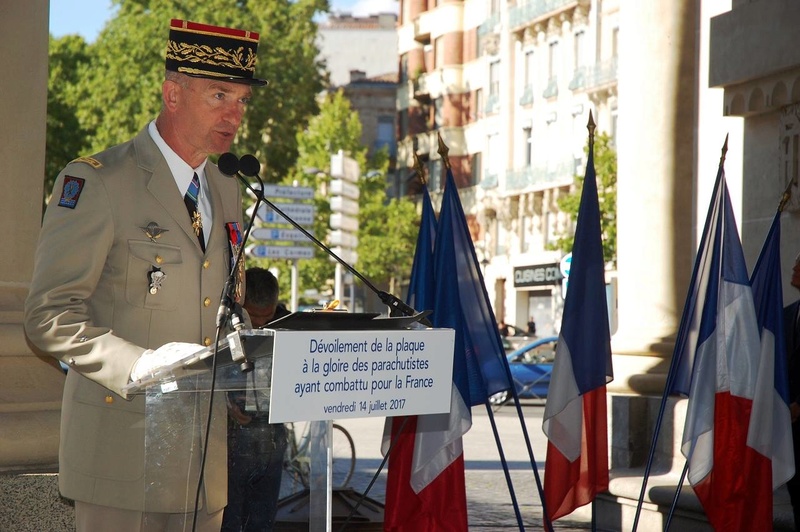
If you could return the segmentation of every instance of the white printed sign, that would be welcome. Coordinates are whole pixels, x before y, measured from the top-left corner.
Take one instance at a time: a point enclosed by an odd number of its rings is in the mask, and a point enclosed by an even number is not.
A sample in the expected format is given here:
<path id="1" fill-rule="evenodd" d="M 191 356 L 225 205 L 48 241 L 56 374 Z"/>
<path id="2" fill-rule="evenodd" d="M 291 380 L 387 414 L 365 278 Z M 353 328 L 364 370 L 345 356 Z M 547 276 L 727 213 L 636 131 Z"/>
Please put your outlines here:
<path id="1" fill-rule="evenodd" d="M 421 329 L 413 330 L 329 331 L 276 331 L 273 355 L 270 418 L 271 423 L 294 421 L 310 421 L 362 417 L 379 417 L 449 412 L 451 398 L 454 334 L 453 329 Z"/>

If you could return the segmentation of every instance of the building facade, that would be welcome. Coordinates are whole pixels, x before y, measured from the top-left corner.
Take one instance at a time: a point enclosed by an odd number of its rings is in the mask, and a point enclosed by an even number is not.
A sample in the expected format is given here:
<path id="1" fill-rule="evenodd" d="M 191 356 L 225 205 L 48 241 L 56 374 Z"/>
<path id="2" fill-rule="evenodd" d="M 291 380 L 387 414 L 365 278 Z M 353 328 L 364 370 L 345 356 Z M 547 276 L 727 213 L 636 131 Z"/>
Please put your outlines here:
<path id="1" fill-rule="evenodd" d="M 554 248 L 558 238 L 572 229 L 570 218 L 558 209 L 557 198 L 571 190 L 575 176 L 584 172 L 588 117 L 591 109 L 600 132 L 616 135 L 617 105 L 616 77 L 619 3 L 615 1 L 561 0 L 512 4 L 498 0 L 471 0 L 451 2 L 413 0 L 401 2 L 398 47 L 400 66 L 400 86 L 398 92 L 398 189 L 404 194 L 416 194 L 419 183 L 411 179 L 415 151 L 427 165 L 430 178 L 429 188 L 435 198 L 442 186 L 442 165 L 436 149 L 439 132 L 450 149 L 449 155 L 475 242 L 497 318 L 521 326 L 534 316 L 540 335 L 557 334 L 563 300 L 561 261 L 564 253 Z"/>

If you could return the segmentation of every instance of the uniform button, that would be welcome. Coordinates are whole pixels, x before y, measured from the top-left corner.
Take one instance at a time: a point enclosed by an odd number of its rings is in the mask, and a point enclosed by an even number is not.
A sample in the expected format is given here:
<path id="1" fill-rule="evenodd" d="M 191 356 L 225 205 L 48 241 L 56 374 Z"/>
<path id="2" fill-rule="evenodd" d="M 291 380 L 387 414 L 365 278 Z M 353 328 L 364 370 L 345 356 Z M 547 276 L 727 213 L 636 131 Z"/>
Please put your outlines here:
<path id="1" fill-rule="evenodd" d="M 209 307 L 211 303 L 211 299 L 208 297 L 206 297 L 203 302 L 203 303 L 205 307 Z"/>
<path id="2" fill-rule="evenodd" d="M 203 263 L 203 268 L 206 269 L 210 266 L 210 260 L 206 259 Z"/>
<path id="3" fill-rule="evenodd" d="M 205 337 L 203 341 L 204 346 L 208 347 L 209 346 L 211 345 L 212 341 L 209 337 Z"/>
<path id="4" fill-rule="evenodd" d="M 105 399 L 105 403 L 110 404 L 112 404 L 114 401 L 113 397 L 110 395 L 106 395 Z"/>
<path id="5" fill-rule="evenodd" d="M 163 259 L 160 255 L 156 255 L 155 260 L 157 264 L 161 264 L 163 263 Z"/>

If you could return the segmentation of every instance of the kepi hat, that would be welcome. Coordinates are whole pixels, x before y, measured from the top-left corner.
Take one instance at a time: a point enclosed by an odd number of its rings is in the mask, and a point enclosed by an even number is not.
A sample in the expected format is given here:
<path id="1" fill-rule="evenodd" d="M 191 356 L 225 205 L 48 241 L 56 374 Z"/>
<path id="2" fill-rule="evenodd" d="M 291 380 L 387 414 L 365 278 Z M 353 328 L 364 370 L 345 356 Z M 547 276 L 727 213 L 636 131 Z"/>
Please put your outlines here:
<path id="1" fill-rule="evenodd" d="M 172 19 L 170 26 L 169 39 L 166 52 L 166 69 L 191 76 L 255 85 L 266 85 L 267 81 L 254 77 L 259 34 L 254 32 L 209 25 L 176 19 Z"/>

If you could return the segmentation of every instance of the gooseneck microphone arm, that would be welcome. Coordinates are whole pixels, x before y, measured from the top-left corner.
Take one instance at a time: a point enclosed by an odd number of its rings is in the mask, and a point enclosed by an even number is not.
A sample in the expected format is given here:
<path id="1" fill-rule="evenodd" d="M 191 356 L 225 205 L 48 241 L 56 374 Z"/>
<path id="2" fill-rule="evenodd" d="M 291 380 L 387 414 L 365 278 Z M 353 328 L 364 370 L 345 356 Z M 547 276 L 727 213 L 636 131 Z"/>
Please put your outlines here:
<path id="1" fill-rule="evenodd" d="M 245 245 L 248 240 L 258 206 L 258 200 L 257 198 L 256 209 L 251 216 L 247 226 L 244 231 L 241 243 L 235 257 L 229 274 L 224 285 L 223 292 L 220 299 L 220 303 L 216 317 L 216 323 L 218 328 L 222 328 L 230 318 L 234 328 L 239 328 L 243 325 L 240 317 L 233 310 L 235 306 L 234 298 L 232 294 L 235 283 L 235 278 L 241 263 L 243 265 Z M 218 160 L 218 167 L 223 174 L 228 175 L 238 172 L 239 160 L 233 153 L 223 153 Z M 252 367 L 252 363 L 245 359 L 241 364 L 242 371 L 249 371 Z"/>
<path id="2" fill-rule="evenodd" d="M 294 220 L 264 196 L 265 187 L 262 178 L 257 174 L 261 163 L 252 155 L 248 154 L 241 157 L 239 164 L 239 171 L 236 175 L 256 196 L 315 244 L 349 271 L 360 280 L 372 291 L 378 296 L 381 301 L 389 307 L 391 316 L 412 316 L 418 312 L 393 294 L 380 290 L 370 281 Z M 256 177 L 261 187 L 261 191 L 255 191 L 241 174 L 250 177 Z M 423 318 L 421 322 L 430 325 L 427 319 Z M 257 204 L 254 215 L 258 206 Z"/>

